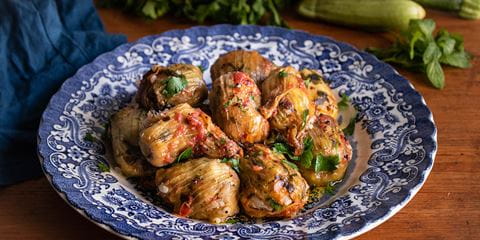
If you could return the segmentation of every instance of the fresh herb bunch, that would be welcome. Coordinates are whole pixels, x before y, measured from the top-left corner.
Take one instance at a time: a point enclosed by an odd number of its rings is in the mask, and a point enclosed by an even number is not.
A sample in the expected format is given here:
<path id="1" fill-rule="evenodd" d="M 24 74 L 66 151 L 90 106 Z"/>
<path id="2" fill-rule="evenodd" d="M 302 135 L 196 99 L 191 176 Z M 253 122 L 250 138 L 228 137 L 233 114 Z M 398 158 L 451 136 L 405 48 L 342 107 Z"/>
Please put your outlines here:
<path id="1" fill-rule="evenodd" d="M 471 56 L 464 48 L 462 36 L 450 33 L 444 29 L 439 30 L 437 34 L 433 34 L 435 27 L 435 22 L 431 19 L 425 19 L 423 20 L 412 20 L 407 31 L 400 36 L 391 47 L 385 49 L 375 48 L 367 48 L 366 50 L 372 53 L 382 60 L 388 62 L 399 65 L 410 70 L 424 72 L 431 83 L 435 87 L 441 89 L 445 86 L 445 82 L 442 64 L 460 68 L 466 68 L 470 67 Z"/>
<path id="2" fill-rule="evenodd" d="M 101 7 L 114 7 L 121 8 L 128 12 L 132 12 L 138 15 L 151 19 L 156 19 L 170 12 L 178 16 L 183 16 L 201 24 L 208 20 L 221 23 L 246 24 L 263 24 L 280 26 L 285 27 L 287 26 L 279 14 L 278 10 L 283 8 L 292 1 L 286 0 L 139 0 L 135 1 L 131 0 L 104 0 L 98 2 Z"/>

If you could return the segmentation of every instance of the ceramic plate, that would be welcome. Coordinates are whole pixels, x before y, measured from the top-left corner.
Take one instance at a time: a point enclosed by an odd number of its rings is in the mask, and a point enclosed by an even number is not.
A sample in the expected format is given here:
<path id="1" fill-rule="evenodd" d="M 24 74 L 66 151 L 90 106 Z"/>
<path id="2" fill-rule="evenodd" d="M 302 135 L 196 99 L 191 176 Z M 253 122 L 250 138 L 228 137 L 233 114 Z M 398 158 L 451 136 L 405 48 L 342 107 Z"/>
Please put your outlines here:
<path id="1" fill-rule="evenodd" d="M 43 115 L 38 134 L 39 155 L 45 174 L 62 197 L 83 215 L 107 229 L 127 238 L 152 239 L 196 239 L 200 238 L 229 239 L 251 238 L 258 239 L 294 239 L 313 238 L 318 239 L 351 238 L 369 230 L 383 222 L 400 210 L 418 191 L 426 179 L 432 167 L 436 149 L 436 129 L 432 116 L 421 95 L 391 67 L 368 54 L 360 51 L 347 44 L 324 37 L 296 31 L 273 27 L 219 25 L 211 27 L 197 27 L 186 30 L 175 30 L 158 35 L 145 37 L 136 42 L 125 44 L 108 53 L 101 55 L 91 63 L 81 68 L 74 76 L 67 80 L 51 100 Z M 278 65 L 292 65 L 297 68 L 317 68 L 330 83 L 335 92 L 348 94 L 358 112 L 355 133 L 350 140 L 354 149 L 353 158 L 344 180 L 336 185 L 336 193 L 309 205 L 296 218 L 256 223 L 223 224 L 215 225 L 196 220 L 180 218 L 155 205 L 118 171 L 113 168 L 108 172 L 102 172 L 98 167 L 100 162 L 108 164 L 105 146 L 101 139 L 110 115 L 130 101 L 137 88 L 135 82 L 154 64 L 188 63 L 201 66 L 205 69 L 204 78 L 210 84 L 209 68 L 219 55 L 235 49 L 256 50 Z"/>

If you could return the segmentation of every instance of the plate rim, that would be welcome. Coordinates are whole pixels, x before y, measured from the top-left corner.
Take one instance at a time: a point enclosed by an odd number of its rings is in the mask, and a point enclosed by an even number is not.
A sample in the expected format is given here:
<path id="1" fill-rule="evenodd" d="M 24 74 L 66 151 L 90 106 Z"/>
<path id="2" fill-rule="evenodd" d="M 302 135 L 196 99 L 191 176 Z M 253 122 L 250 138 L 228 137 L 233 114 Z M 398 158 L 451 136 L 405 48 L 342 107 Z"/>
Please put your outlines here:
<path id="1" fill-rule="evenodd" d="M 272 26 L 244 25 L 218 24 L 209 26 L 200 25 L 183 29 L 173 29 L 157 34 L 144 36 L 134 41 L 122 44 L 107 52 L 100 54 L 92 61 L 82 66 L 70 77 L 65 80 L 58 89 L 56 93 L 52 95 L 41 117 L 37 134 L 37 153 L 42 169 L 49 183 L 65 202 L 83 216 L 100 227 L 116 235 L 126 239 L 136 239 L 137 237 L 116 230 L 115 227 L 99 221 L 89 214 L 86 210 L 76 206 L 67 196 L 67 193 L 54 183 L 53 177 L 46 169 L 44 163 L 45 160 L 43 155 L 41 146 L 44 133 L 40 130 L 48 123 L 49 119 L 47 115 L 56 104 L 56 100 L 67 90 L 69 84 L 75 80 L 90 67 L 98 63 L 103 59 L 110 55 L 116 56 L 116 53 L 124 52 L 134 45 L 149 42 L 150 39 L 155 39 L 159 37 L 172 35 L 184 36 L 186 32 L 208 31 L 208 29 L 227 28 L 234 32 L 239 32 L 238 29 L 246 28 L 256 33 L 263 33 L 262 29 L 268 32 L 274 32 L 289 33 L 294 35 L 303 34 L 311 38 L 322 39 L 332 42 L 343 48 L 346 48 L 357 53 L 363 57 L 369 60 L 365 62 L 374 63 L 383 67 L 383 72 L 392 74 L 407 84 L 407 86 L 403 86 L 402 90 L 406 90 L 420 98 L 420 101 L 414 104 L 413 108 L 419 107 L 423 107 L 429 117 L 425 117 L 431 124 L 433 132 L 429 136 L 425 135 L 425 138 L 430 139 L 432 144 L 432 149 L 424 156 L 430 160 L 427 167 L 423 170 L 419 176 L 419 181 L 415 183 L 414 187 L 408 189 L 405 199 L 403 199 L 396 205 L 390 207 L 382 217 L 367 221 L 358 229 L 354 232 L 348 235 L 344 235 L 340 232 L 336 233 L 334 239 L 351 239 L 371 230 L 385 222 L 392 217 L 407 205 L 424 185 L 428 178 L 434 165 L 438 147 L 437 134 L 438 130 L 434 120 L 433 114 L 429 108 L 424 97 L 420 94 L 409 80 L 398 73 L 391 65 L 380 60 L 373 55 L 357 48 L 349 43 L 337 40 L 329 36 L 310 33 L 306 31 L 297 29 L 288 29 Z M 397 84 L 395 89 L 400 90 L 399 87 Z"/>

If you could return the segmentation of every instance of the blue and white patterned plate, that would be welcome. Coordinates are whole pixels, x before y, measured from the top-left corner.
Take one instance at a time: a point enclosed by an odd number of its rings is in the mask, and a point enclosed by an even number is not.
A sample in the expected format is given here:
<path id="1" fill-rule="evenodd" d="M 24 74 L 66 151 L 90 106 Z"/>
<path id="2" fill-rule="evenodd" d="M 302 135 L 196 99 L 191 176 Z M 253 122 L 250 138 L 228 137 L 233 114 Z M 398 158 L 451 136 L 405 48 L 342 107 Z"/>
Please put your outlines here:
<path id="1" fill-rule="evenodd" d="M 217 25 L 212 27 L 197 27 L 186 30 L 174 30 L 159 35 L 146 37 L 136 42 L 122 45 L 111 52 L 101 55 L 93 62 L 81 68 L 74 76 L 67 80 L 51 100 L 43 115 L 38 134 L 38 151 L 44 171 L 54 187 L 66 201 L 82 214 L 108 230 L 128 238 L 152 239 L 181 238 L 190 239 L 208 238 L 217 239 L 262 238 L 291 239 L 313 238 L 318 239 L 351 238 L 369 230 L 383 222 L 401 209 L 418 191 L 426 179 L 432 167 L 437 146 L 436 131 L 432 116 L 423 99 L 413 87 L 391 67 L 372 56 L 343 43 L 324 37 L 301 32 L 272 27 Z M 336 195 L 322 198 L 319 202 L 309 204 L 303 212 L 293 219 L 270 221 L 254 224 L 227 224 L 215 225 L 195 220 L 179 218 L 154 205 L 117 171 L 103 172 L 99 169 L 99 162 L 108 163 L 104 144 L 101 137 L 110 115 L 130 101 L 136 90 L 135 82 L 154 64 L 189 63 L 202 66 L 207 83 L 211 82 L 208 69 L 219 55 L 238 48 L 257 50 L 278 65 L 292 65 L 298 68 L 313 68 L 321 71 L 336 92 L 348 94 L 359 113 L 355 133 L 351 140 L 354 148 L 354 155 L 344 181 L 337 185 Z"/>

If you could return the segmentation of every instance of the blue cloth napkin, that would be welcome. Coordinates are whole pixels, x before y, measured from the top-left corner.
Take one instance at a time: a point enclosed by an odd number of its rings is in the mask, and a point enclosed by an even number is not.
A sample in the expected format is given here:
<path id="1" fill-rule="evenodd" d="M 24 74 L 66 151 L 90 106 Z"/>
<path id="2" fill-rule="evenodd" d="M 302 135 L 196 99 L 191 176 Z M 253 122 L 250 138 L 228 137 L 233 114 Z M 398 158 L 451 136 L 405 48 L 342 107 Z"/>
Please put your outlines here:
<path id="1" fill-rule="evenodd" d="M 0 4 L 0 185 L 10 184 L 42 174 L 36 152 L 36 134 L 40 117 L 50 98 L 56 91 L 65 79 L 73 75 L 78 68 L 85 64 L 90 62 L 99 54 L 110 50 L 122 43 L 126 42 L 126 37 L 119 35 L 106 34 L 91 0 L 2 0 Z"/>

